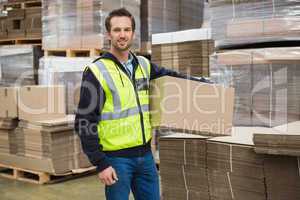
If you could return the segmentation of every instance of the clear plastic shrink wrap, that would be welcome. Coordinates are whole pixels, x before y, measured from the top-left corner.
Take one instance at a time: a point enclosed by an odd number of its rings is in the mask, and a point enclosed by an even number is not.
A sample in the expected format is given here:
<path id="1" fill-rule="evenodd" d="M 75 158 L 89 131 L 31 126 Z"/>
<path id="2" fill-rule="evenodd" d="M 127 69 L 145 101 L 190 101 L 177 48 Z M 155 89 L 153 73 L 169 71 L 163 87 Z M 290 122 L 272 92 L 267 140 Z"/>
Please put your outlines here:
<path id="1" fill-rule="evenodd" d="M 23 85 L 32 85 L 37 84 L 38 79 L 37 75 L 37 71 L 39 66 L 39 59 L 42 54 L 41 48 L 37 46 L 31 45 L 10 45 L 12 46 L 6 45 L 8 46 L 0 46 L 0 61 L 1 77 L 0 84 L 6 86 L 10 86 L 14 85 L 18 86 Z"/>
<path id="2" fill-rule="evenodd" d="M 67 114 L 74 114 L 77 108 L 80 93 L 80 89 L 82 77 L 82 73 L 85 67 L 93 61 L 93 58 L 85 57 L 56 57 L 53 56 L 49 57 L 44 57 L 40 59 L 39 80 L 39 85 L 65 85 L 66 89 L 67 101 Z"/>
<path id="3" fill-rule="evenodd" d="M 116 8 L 125 7 L 134 15 L 136 22 L 136 38 L 134 42 L 134 49 L 138 49 L 140 45 L 140 0 L 44 0 L 43 3 L 42 17 L 43 33 L 43 49 L 65 49 L 65 48 L 82 49 L 96 48 L 99 49 L 108 48 L 108 42 L 105 41 L 105 19 L 109 12 Z"/>
<path id="4" fill-rule="evenodd" d="M 299 40 L 300 26 L 300 10 L 299 1 L 291 0 L 210 0 L 210 5 L 212 17 L 212 23 L 213 37 L 216 41 L 216 46 L 219 48 L 224 48 L 239 45 L 267 42 L 282 41 L 295 40 Z"/>
<path id="5" fill-rule="evenodd" d="M 292 48 L 271 48 L 259 49 L 237 50 L 228 51 L 221 53 L 217 53 L 212 56 L 210 60 L 210 73 L 211 77 L 214 82 L 234 87 L 236 97 L 235 102 L 234 125 L 257 126 L 264 126 L 271 127 L 299 120 L 300 112 L 300 55 L 300 47 Z"/>

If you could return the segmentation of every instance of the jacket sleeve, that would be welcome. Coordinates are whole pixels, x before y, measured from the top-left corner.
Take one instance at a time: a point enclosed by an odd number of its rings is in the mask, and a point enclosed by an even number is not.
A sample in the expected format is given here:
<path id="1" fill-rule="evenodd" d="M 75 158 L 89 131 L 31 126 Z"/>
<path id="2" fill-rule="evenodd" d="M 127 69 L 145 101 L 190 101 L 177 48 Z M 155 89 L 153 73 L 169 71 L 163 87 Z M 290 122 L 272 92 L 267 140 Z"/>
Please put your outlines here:
<path id="1" fill-rule="evenodd" d="M 164 76 L 171 76 L 179 78 L 181 78 L 198 81 L 207 83 L 211 83 L 210 80 L 207 79 L 202 77 L 196 77 L 184 74 L 181 73 L 174 70 L 168 69 L 163 67 L 159 67 L 159 66 L 153 63 L 151 63 L 151 71 L 150 78 L 151 80 L 154 79 Z"/>
<path id="2" fill-rule="evenodd" d="M 105 169 L 110 166 L 105 155 L 101 150 L 102 149 L 99 143 L 99 141 L 97 129 L 97 125 L 99 121 L 99 114 L 103 107 L 105 100 L 105 94 L 99 82 L 89 68 L 87 68 L 83 73 L 81 86 L 80 91 L 80 98 L 76 114 L 75 121 L 75 130 L 79 136 L 81 141 L 82 147 L 84 152 L 87 156 L 92 164 L 97 167 L 97 171 L 101 171 Z"/>

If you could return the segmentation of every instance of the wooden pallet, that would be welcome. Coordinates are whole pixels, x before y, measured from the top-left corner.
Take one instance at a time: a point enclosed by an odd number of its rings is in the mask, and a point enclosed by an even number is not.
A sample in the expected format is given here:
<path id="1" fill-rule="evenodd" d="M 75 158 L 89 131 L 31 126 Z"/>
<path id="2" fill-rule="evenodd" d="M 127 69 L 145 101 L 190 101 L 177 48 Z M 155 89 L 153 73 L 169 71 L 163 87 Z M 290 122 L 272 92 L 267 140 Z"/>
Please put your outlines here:
<path id="1" fill-rule="evenodd" d="M 42 41 L 41 43 L 41 38 L 16 38 L 14 39 L 0 39 L 0 45 L 13 45 L 26 44 L 41 45 Z"/>
<path id="2" fill-rule="evenodd" d="M 47 58 L 47 56 L 54 56 L 71 57 L 97 57 L 103 54 L 103 51 L 99 49 L 46 49 L 44 50 L 44 54 Z"/>
<path id="3" fill-rule="evenodd" d="M 37 184 L 47 184 L 60 182 L 80 177 L 90 174 L 95 173 L 95 167 L 93 167 L 81 169 L 74 170 L 71 172 L 60 175 L 55 175 L 44 172 L 32 171 L 33 170 L 22 169 L 17 167 L 0 164 L 0 176 L 3 177 L 15 180 Z"/>
<path id="4" fill-rule="evenodd" d="M 35 8 L 41 8 L 42 6 L 42 2 L 39 0 L 29 0 L 31 1 L 17 2 L 12 2 L 2 3 L 2 5 L 1 6 L 3 10 L 18 9 Z"/>

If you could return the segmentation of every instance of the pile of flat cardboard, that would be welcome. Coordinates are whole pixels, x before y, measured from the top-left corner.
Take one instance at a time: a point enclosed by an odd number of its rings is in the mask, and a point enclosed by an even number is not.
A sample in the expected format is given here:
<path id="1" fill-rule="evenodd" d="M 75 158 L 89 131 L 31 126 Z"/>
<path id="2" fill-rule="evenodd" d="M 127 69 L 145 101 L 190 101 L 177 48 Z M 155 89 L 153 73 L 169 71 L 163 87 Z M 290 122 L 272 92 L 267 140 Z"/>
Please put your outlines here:
<path id="1" fill-rule="evenodd" d="M 50 161 L 53 168 L 53 173 L 63 173 L 69 171 L 73 169 L 83 168 L 91 166 L 87 158 L 83 153 L 80 142 L 78 137 L 74 131 L 73 125 L 74 121 L 74 116 L 67 116 L 66 118 L 47 120 L 31 122 L 21 121 L 19 123 L 20 132 L 18 134 L 23 135 L 20 138 L 24 137 L 23 144 L 19 145 L 18 154 L 26 157 L 38 159 L 47 159 Z"/>
<path id="2" fill-rule="evenodd" d="M 16 154 L 17 152 L 17 145 L 15 128 L 17 127 L 18 123 L 17 117 L 18 117 L 17 101 L 18 97 L 18 88 L 16 87 L 1 87 L 0 90 L 0 144 L 0 153 L 12 154 Z"/>
<path id="3" fill-rule="evenodd" d="M 133 15 L 136 21 L 136 39 L 134 43 L 134 48 L 139 48 L 140 42 L 140 1 L 122 0 L 66 0 L 62 1 L 54 0 L 45 0 L 43 3 L 43 10 L 42 14 L 43 20 L 43 43 L 42 45 L 44 49 L 55 49 L 59 48 L 64 49 L 68 48 L 75 49 L 88 49 L 92 48 L 101 49 L 108 46 L 108 42 L 104 41 L 106 29 L 105 28 L 105 18 L 111 10 L 121 7 L 127 8 Z"/>
<path id="4" fill-rule="evenodd" d="M 285 199 L 292 200 L 296 200 L 300 198 L 300 193 L 299 158 L 295 156 L 269 155 L 257 154 L 254 150 L 253 137 L 253 133 L 278 134 L 281 130 L 272 128 L 262 127 L 233 127 L 232 136 L 209 138 L 200 137 L 195 135 L 180 134 L 173 131 L 173 135 L 162 137 L 159 142 L 160 148 L 160 171 L 162 187 L 162 194 L 164 199 L 200 199 L 229 200 L 235 199 L 252 200 L 280 200 Z M 203 192 L 207 191 L 209 196 Z"/>
<path id="5" fill-rule="evenodd" d="M 17 126 L 18 122 L 16 119 L 6 118 L 0 118 L 0 153 L 11 154 L 15 154 L 17 153 L 17 149 L 16 136 L 15 129 Z"/>
<path id="6" fill-rule="evenodd" d="M 231 137 L 220 137 L 222 138 L 211 139 L 207 141 L 207 162 L 210 196 L 214 199 L 233 199 L 254 200 L 252 199 L 262 200 L 266 199 L 265 190 L 263 164 L 263 156 L 256 154 L 253 150 L 253 146 L 239 143 L 236 143 L 237 141 L 232 142 Z"/>
<path id="7" fill-rule="evenodd" d="M 261 133 L 259 132 L 255 132 L 253 138 L 253 142 L 255 146 L 255 152 L 258 153 L 276 155 L 277 155 L 300 156 L 300 130 L 299 132 L 300 125 L 299 121 L 298 121 L 290 123 L 273 128 L 278 131 L 276 133 L 270 132 Z"/>
<path id="8" fill-rule="evenodd" d="M 160 138 L 160 172 L 162 188 L 162 197 L 166 200 L 172 200 L 205 199 L 209 200 L 208 181 L 206 170 L 206 137 L 187 134 L 180 133 L 176 133 L 172 135 Z"/>
<path id="9" fill-rule="evenodd" d="M 283 156 L 278 156 L 265 155 L 264 161 L 264 165 L 265 179 L 267 191 L 267 196 L 269 200 L 281 200 L 285 199 L 292 200 L 296 200 L 300 199 L 300 192 L 299 187 L 300 187 L 299 164 L 299 157 Z"/>
<path id="10" fill-rule="evenodd" d="M 34 85 L 38 83 L 38 76 L 37 72 L 39 65 L 39 59 L 42 55 L 41 47 L 34 45 L 7 45 L 0 47 L 0 58 L 1 74 L 0 85 L 8 86 L 13 85 Z"/>
<path id="11" fill-rule="evenodd" d="M 278 2 L 274 1 L 238 1 L 216 0 L 212 0 L 210 3 L 212 18 L 212 22 L 213 36 L 216 41 L 216 46 L 219 48 L 223 48 L 241 45 L 258 43 L 280 41 L 299 40 L 299 22 L 300 24 L 298 1 L 282 1 Z"/>
<path id="12" fill-rule="evenodd" d="M 195 76 L 209 76 L 209 57 L 214 51 L 214 43 L 210 36 L 210 29 L 192 29 L 194 30 L 181 31 L 168 33 L 156 34 L 152 35 L 152 62 L 160 66 L 178 71 L 185 74 L 189 74 Z"/>
<path id="13" fill-rule="evenodd" d="M 298 135 L 277 134 L 265 134 L 257 133 L 259 134 L 254 134 L 254 138 L 253 139 L 255 146 L 255 152 L 265 154 L 281 155 L 300 156 L 300 134 Z"/>
<path id="14" fill-rule="evenodd" d="M 199 28 L 201 27 L 203 20 L 204 1 L 190 0 L 181 1 L 179 0 L 148 0 L 148 4 L 149 22 L 150 34 L 176 31 L 188 29 Z"/>
<path id="15" fill-rule="evenodd" d="M 152 126 L 158 128 L 168 128 L 174 130 L 196 134 L 213 136 L 220 135 L 230 135 L 232 126 L 234 92 L 234 88 L 226 88 L 219 85 L 203 83 L 195 81 L 166 76 L 155 80 L 151 84 L 150 92 L 151 96 L 150 102 L 151 120 Z"/>
<path id="16" fill-rule="evenodd" d="M 234 125 L 253 126 L 263 126 L 272 127 L 299 120 L 300 112 L 300 82 L 299 78 L 300 72 L 299 68 L 300 62 L 299 58 L 300 48 L 296 47 L 290 47 L 288 48 L 269 48 L 237 50 L 232 50 L 215 54 L 211 60 L 212 65 L 210 66 L 211 76 L 214 82 L 235 88 L 236 92 L 235 102 Z"/>

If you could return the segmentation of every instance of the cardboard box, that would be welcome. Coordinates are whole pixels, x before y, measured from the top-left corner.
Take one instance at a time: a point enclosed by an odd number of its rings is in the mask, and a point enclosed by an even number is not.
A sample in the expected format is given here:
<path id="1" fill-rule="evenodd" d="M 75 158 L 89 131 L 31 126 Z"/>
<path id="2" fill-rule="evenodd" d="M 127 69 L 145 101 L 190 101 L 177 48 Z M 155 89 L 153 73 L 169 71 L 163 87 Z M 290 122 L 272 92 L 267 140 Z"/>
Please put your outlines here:
<path id="1" fill-rule="evenodd" d="M 7 17 L 0 17 L 0 39 L 6 39 L 7 37 L 7 21 L 6 23 Z"/>
<path id="2" fill-rule="evenodd" d="M 66 116 L 66 94 L 64 86 L 44 86 L 25 86 L 20 88 L 18 105 L 19 109 L 19 119 L 27 121 L 34 121 L 47 120 L 59 118 L 62 118 Z"/>
<path id="3" fill-rule="evenodd" d="M 231 21 L 227 22 L 227 29 L 226 36 L 229 38 L 233 38 L 237 37 L 241 38 L 246 37 L 253 37 L 253 40 L 256 36 L 257 38 L 262 37 L 273 37 L 277 36 L 281 37 L 286 36 L 286 37 L 295 35 L 299 34 L 300 31 L 298 27 L 299 27 L 300 21 L 298 18 L 294 17 L 289 17 L 291 18 L 283 18 L 261 19 L 243 19 Z"/>
<path id="4" fill-rule="evenodd" d="M 41 38 L 42 36 L 42 23 L 41 18 L 42 20 L 41 8 L 32 8 L 30 9 L 26 9 L 25 16 L 25 21 L 26 37 Z"/>
<path id="5" fill-rule="evenodd" d="M 210 29 L 191 29 L 193 30 L 180 31 L 167 33 L 153 34 L 152 37 L 152 61 L 158 65 L 163 66 L 166 68 L 172 69 L 184 74 L 188 74 L 194 76 L 209 76 L 209 57 L 214 51 L 214 42 L 211 38 L 211 33 Z"/>
<path id="6" fill-rule="evenodd" d="M 17 109 L 18 101 L 17 103 L 18 97 L 18 88 L 16 87 L 1 87 L 0 90 L 0 118 L 17 118 L 18 116 L 18 107 Z"/>
<path id="7" fill-rule="evenodd" d="M 211 78 L 214 82 L 227 85 L 235 88 L 236 99 L 235 104 L 234 125 L 253 126 L 263 126 L 272 127 L 299 120 L 300 112 L 300 106 L 299 102 L 300 92 L 300 82 L 298 78 L 300 73 L 298 65 L 300 49 L 299 47 L 290 47 L 286 48 L 267 48 L 251 49 L 231 50 L 218 53 L 211 57 L 211 61 L 212 65 L 210 66 Z"/>
<path id="8" fill-rule="evenodd" d="M 153 81 L 151 85 L 150 110 L 151 110 L 151 123 L 153 127 L 167 127 L 172 129 L 181 130 L 198 134 L 213 135 L 231 135 L 234 99 L 234 88 L 225 88 L 219 85 L 210 84 L 167 76 Z"/>

